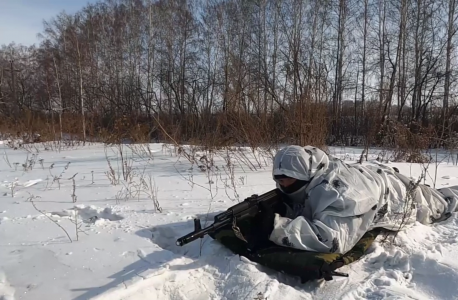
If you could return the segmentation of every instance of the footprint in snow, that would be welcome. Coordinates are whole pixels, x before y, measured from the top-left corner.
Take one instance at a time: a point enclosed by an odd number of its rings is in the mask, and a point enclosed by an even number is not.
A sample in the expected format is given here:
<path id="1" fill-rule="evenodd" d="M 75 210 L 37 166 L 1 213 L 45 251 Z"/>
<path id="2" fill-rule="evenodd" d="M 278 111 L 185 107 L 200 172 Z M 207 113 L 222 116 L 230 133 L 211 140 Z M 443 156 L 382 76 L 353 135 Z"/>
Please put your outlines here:
<path id="1" fill-rule="evenodd" d="M 136 257 L 137 255 L 138 254 L 134 251 L 126 251 L 122 253 L 121 256 L 126 257 Z"/>
<path id="2" fill-rule="evenodd" d="M 6 187 L 10 188 L 13 183 L 17 186 L 28 187 L 35 185 L 43 181 L 42 179 L 37 179 L 33 180 L 29 180 L 23 183 L 22 183 L 18 181 L 8 182 L 10 181 L 4 181 L 4 182 L 3 186 Z"/>
<path id="3" fill-rule="evenodd" d="M 104 208 L 99 208 L 95 206 L 89 206 L 79 205 L 72 209 L 64 210 L 60 212 L 51 212 L 50 215 L 56 217 L 73 217 L 76 211 L 81 220 L 82 219 L 85 223 L 89 223 L 100 224 L 106 221 L 118 221 L 124 219 L 121 215 L 114 213 L 112 209 L 108 207 Z"/>

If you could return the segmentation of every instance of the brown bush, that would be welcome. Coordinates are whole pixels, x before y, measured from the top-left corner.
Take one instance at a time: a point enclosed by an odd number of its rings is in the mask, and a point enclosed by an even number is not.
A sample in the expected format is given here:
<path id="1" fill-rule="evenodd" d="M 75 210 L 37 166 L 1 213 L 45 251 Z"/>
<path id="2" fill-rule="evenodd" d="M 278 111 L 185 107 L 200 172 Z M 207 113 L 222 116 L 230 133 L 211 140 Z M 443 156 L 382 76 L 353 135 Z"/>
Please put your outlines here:
<path id="1" fill-rule="evenodd" d="M 332 124 L 328 114 L 330 105 L 322 103 L 315 103 L 304 98 L 302 102 L 295 102 L 269 113 L 251 113 L 237 110 L 212 113 L 203 111 L 198 113 L 174 114 L 161 113 L 152 115 L 138 114 L 123 114 L 107 112 L 90 113 L 86 114 L 86 135 L 88 140 L 109 143 L 119 143 L 126 140 L 135 143 L 152 142 L 164 142 L 197 145 L 210 149 L 232 146 L 241 146 L 275 148 L 280 144 L 312 145 L 325 149 Z M 361 124 L 364 144 L 366 149 L 375 145 L 394 149 L 393 161 L 424 162 L 429 159 L 422 151 L 437 143 L 437 133 L 434 126 L 423 127 L 413 122 L 407 125 L 387 119 L 381 127 L 376 105 L 367 105 L 364 119 Z M 59 120 L 59 115 L 25 110 L 20 119 L 8 118 L 0 119 L 0 130 L 4 136 L 24 139 L 25 143 L 52 141 L 59 140 L 62 132 L 64 136 L 74 140 L 82 140 L 83 136 L 81 115 L 65 111 L 62 115 L 62 124 Z"/>
<path id="2" fill-rule="evenodd" d="M 391 122 L 390 126 L 392 131 L 391 136 L 393 139 L 394 147 L 394 151 L 391 159 L 394 161 L 403 161 L 413 163 L 426 163 L 432 160 L 422 151 L 431 147 L 436 137 L 436 133 L 434 127 L 422 127 L 417 124 L 412 122 L 409 126 L 395 122 Z"/>

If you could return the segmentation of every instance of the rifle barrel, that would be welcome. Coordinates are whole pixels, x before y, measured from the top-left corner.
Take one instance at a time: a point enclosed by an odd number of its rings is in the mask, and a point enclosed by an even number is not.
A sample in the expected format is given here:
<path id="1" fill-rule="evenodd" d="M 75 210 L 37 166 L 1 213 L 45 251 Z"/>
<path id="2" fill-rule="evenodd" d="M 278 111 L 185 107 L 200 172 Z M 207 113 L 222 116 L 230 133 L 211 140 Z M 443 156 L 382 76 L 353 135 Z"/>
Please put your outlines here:
<path id="1" fill-rule="evenodd" d="M 227 223 L 228 225 L 230 220 L 226 220 L 226 221 L 215 223 L 203 229 L 198 231 L 194 231 L 180 238 L 176 241 L 177 246 L 182 246 L 187 244 L 199 238 L 205 237 L 204 236 L 208 233 L 227 225 Z"/>

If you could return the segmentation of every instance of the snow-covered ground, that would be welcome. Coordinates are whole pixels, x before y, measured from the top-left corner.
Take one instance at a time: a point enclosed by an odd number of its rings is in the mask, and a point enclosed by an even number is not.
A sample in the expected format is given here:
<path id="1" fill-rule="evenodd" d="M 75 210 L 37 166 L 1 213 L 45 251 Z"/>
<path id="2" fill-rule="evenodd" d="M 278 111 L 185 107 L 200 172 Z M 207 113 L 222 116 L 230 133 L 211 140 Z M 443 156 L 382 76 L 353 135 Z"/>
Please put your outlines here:
<path id="1" fill-rule="evenodd" d="M 265 192 L 275 187 L 271 177 L 269 152 L 252 154 L 250 150 L 214 153 L 214 167 L 212 173 L 204 167 L 210 159 L 210 155 L 196 154 L 197 164 L 192 168 L 188 160 L 175 147 L 154 144 L 132 150 L 126 146 L 122 147 L 126 173 L 133 167 L 126 181 L 123 177 L 119 148 L 94 144 L 53 151 L 39 145 L 27 151 L 23 149 L 14 150 L 2 144 L 0 148 L 0 300 L 96 299 L 103 300 L 185 299 L 192 300 L 218 299 L 458 299 L 458 219 L 455 215 L 443 223 L 432 226 L 417 225 L 399 235 L 394 246 L 376 242 L 362 259 L 339 270 L 350 274 L 349 278 L 337 278 L 330 282 L 310 282 L 302 285 L 296 278 L 274 272 L 233 254 L 208 237 L 182 247 L 175 246 L 176 239 L 194 229 L 192 219 L 197 216 L 209 221 L 214 214 L 253 194 Z M 435 162 L 429 165 L 426 181 L 431 185 L 436 178 L 436 187 L 458 184 L 458 169 L 446 154 L 441 154 L 437 171 Z M 354 163 L 362 150 L 354 148 L 330 148 L 330 153 Z M 405 163 L 390 163 L 403 173 L 418 178 L 424 166 Z M 110 169 L 107 156 L 115 178 L 109 179 Z M 372 151 L 369 158 L 374 160 L 377 151 Z M 155 203 L 154 198 L 159 203 L 160 211 Z"/>

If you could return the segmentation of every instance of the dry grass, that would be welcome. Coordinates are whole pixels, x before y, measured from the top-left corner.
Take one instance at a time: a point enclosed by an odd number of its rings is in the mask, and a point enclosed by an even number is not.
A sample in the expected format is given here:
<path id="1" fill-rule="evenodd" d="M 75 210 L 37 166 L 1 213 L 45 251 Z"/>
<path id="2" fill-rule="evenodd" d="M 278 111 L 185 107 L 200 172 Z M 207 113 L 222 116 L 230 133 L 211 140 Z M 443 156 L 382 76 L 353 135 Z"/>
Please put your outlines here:
<path id="1" fill-rule="evenodd" d="M 171 143 L 177 146 L 185 144 L 198 146 L 205 150 L 221 150 L 228 147 L 247 146 L 253 150 L 261 148 L 273 153 L 283 144 L 313 145 L 326 151 L 327 146 L 332 145 L 330 135 L 332 125 L 329 108 L 326 104 L 312 102 L 302 98 L 302 102 L 295 102 L 273 112 L 256 114 L 239 111 L 228 111 L 224 112 L 175 115 L 161 113 L 150 116 L 138 115 L 117 115 L 89 113 L 85 116 L 87 141 L 82 141 L 83 135 L 81 131 L 82 118 L 77 114 L 63 113 L 61 123 L 57 114 L 51 115 L 26 110 L 20 119 L 4 118 L 0 120 L 0 130 L 3 138 L 11 141 L 10 148 L 24 148 L 33 153 L 42 150 L 58 151 L 94 142 L 102 142 L 112 146 L 127 142 L 135 144 L 153 142 Z M 422 154 L 422 150 L 427 149 L 436 140 L 440 139 L 438 125 L 425 127 L 412 123 L 406 125 L 402 123 L 389 120 L 381 124 L 377 105 L 368 105 L 365 110 L 365 116 L 358 133 L 367 155 L 369 148 L 376 146 L 394 150 L 395 154 L 391 159 L 396 161 L 417 162 L 424 162 L 429 159 Z M 452 154 L 458 146 L 448 139 L 442 139 L 444 147 Z M 345 134 L 356 133 L 350 128 L 345 128 Z M 41 143 L 43 149 L 38 149 L 37 143 Z M 264 163 L 259 160 L 258 165 Z"/>

